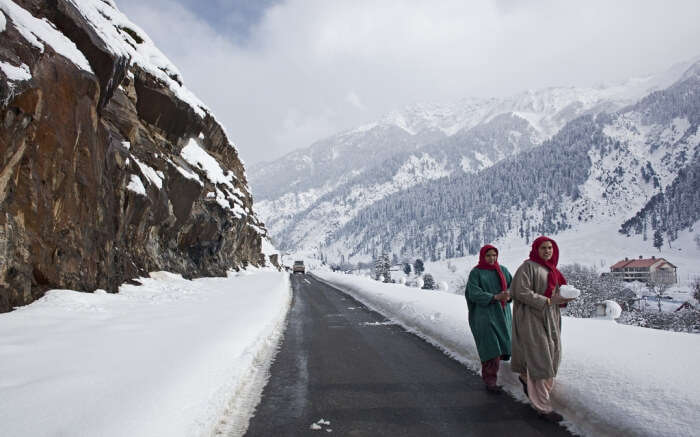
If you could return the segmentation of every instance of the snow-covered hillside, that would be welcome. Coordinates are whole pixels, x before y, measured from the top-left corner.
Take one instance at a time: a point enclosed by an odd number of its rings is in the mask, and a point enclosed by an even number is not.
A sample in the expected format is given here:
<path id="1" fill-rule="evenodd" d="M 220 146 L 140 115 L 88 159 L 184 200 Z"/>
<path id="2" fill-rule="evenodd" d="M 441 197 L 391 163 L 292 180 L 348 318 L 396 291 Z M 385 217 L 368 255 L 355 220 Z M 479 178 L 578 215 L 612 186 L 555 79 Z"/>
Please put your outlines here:
<path id="1" fill-rule="evenodd" d="M 693 239 L 695 232 L 687 230 L 681 232 L 671 247 L 666 244 L 658 250 L 650 246 L 650 242 L 644 240 L 641 235 L 626 236 L 618 232 L 619 226 L 603 217 L 599 218 L 561 232 L 554 237 L 560 248 L 559 266 L 576 264 L 594 269 L 600 273 L 609 272 L 612 265 L 621 260 L 642 256 L 646 258 L 653 256 L 666 259 L 677 267 L 678 282 L 672 289 L 684 291 L 684 295 L 679 297 L 680 302 L 691 299 L 689 292 L 691 282 L 700 276 L 700 248 Z M 459 257 L 425 262 L 425 272 L 431 274 L 439 282 L 447 282 L 450 292 L 463 295 L 467 277 L 470 271 L 478 262 L 478 253 Z M 531 243 L 514 233 L 495 239 L 492 244 L 499 248 L 499 263 L 514 272 L 528 256 Z M 395 273 L 392 278 L 399 281 L 403 273 Z M 700 221 L 695 224 L 695 230 L 700 226 Z M 411 263 L 416 259 L 409 259 Z M 678 302 L 673 309 L 679 306 Z"/>
<path id="2" fill-rule="evenodd" d="M 283 230 L 280 242 L 290 244 L 294 243 L 304 247 L 314 247 L 320 240 L 330 236 L 333 232 L 344 225 L 359 212 L 381 199 L 411 187 L 417 183 L 441 178 L 449 175 L 445 162 L 438 162 L 428 154 L 411 155 L 409 159 L 403 163 L 390 180 L 366 185 L 348 185 L 341 195 L 332 196 L 328 195 L 321 197 L 309 208 L 301 214 L 295 226 L 289 226 Z"/>
<path id="3" fill-rule="evenodd" d="M 389 195 L 407 190 L 435 178 L 434 166 L 423 166 L 425 173 L 414 172 L 415 178 L 399 186 L 394 183 L 403 171 L 417 160 L 437 163 L 444 175 L 458 176 L 467 173 L 476 173 L 520 152 L 537 146 L 555 134 L 570 121 L 582 115 L 611 112 L 632 104 L 651 91 L 665 88 L 686 73 L 690 62 L 677 65 L 658 75 L 614 85 L 596 88 L 552 88 L 526 92 L 504 99 L 466 99 L 453 104 L 417 104 L 400 111 L 394 111 L 383 119 L 321 141 L 307 149 L 293 152 L 279 160 L 254 166 L 250 172 L 252 188 L 256 198 L 256 205 L 277 243 L 288 250 L 309 250 L 322 245 L 326 239 L 365 208 Z"/>
<path id="4" fill-rule="evenodd" d="M 327 239 L 321 250 L 328 260 L 365 261 L 381 250 L 400 256 L 420 256 L 430 260 L 457 257 L 476 252 L 481 245 L 509 235 L 530 240 L 539 234 L 556 234 L 588 222 L 618 229 L 635 217 L 624 229 L 626 234 L 641 233 L 651 250 L 654 238 L 671 243 L 678 238 L 680 229 L 690 229 L 700 217 L 700 198 L 697 187 L 700 164 L 700 98 L 700 80 L 692 74 L 665 90 L 653 93 L 636 104 L 616 112 L 585 116 L 568 123 L 551 139 L 473 174 L 456 175 L 427 182 L 384 198 L 361 211 Z M 610 240 L 611 236 L 600 234 L 601 245 Z M 637 213 L 644 208 L 650 212 L 643 215 Z"/>

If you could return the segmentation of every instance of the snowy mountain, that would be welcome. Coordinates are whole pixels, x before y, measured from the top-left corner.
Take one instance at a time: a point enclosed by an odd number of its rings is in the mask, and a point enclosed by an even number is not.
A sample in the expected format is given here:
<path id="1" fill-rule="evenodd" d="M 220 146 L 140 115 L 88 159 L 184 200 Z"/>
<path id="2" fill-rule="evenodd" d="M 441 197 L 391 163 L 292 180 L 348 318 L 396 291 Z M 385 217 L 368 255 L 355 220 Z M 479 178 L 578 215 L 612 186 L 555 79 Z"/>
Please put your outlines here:
<path id="1" fill-rule="evenodd" d="M 623 84 L 594 88 L 552 88 L 536 91 L 529 91 L 504 99 L 468 99 L 449 105 L 419 104 L 391 113 L 378 122 L 339 134 L 316 143 L 307 149 L 293 152 L 278 160 L 253 166 L 249 172 L 257 208 L 276 242 L 287 249 L 311 249 L 318 246 L 369 206 L 382 199 L 426 182 L 448 176 L 459 177 L 481 171 L 513 155 L 540 145 L 562 129 L 567 123 L 583 115 L 614 112 L 632 104 L 652 91 L 665 88 L 685 74 L 692 62 L 680 64 L 657 76 L 631 80 Z"/>
<path id="2" fill-rule="evenodd" d="M 613 113 L 588 114 L 569 122 L 553 137 L 540 145 L 511 156 L 475 174 L 458 173 L 422 184 L 385 198 L 364 209 L 326 239 L 322 251 L 329 259 L 368 258 L 383 250 L 399 255 L 420 256 L 433 260 L 475 253 L 482 244 L 510 236 L 518 236 L 528 241 L 537 234 L 554 234 L 588 222 L 604 224 L 616 223 L 625 234 L 638 233 L 648 237 L 657 229 L 662 240 L 673 241 L 679 232 L 693 226 L 700 218 L 700 131 L 700 76 L 696 74 L 699 65 L 694 65 L 680 80 L 666 90 L 654 92 L 635 104 Z"/>

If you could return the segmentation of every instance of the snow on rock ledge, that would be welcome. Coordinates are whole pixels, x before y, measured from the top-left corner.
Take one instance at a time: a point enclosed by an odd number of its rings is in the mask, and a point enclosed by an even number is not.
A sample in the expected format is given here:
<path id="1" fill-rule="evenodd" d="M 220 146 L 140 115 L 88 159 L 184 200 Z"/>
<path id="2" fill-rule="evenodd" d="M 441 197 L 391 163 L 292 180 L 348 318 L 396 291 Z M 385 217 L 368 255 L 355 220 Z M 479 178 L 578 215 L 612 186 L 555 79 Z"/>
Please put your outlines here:
<path id="1" fill-rule="evenodd" d="M 205 111 L 210 112 L 204 104 L 191 92 L 183 86 L 180 72 L 165 56 L 142 29 L 129 20 L 126 16 L 117 9 L 113 1 L 107 0 L 70 0 L 82 16 L 96 31 L 109 50 L 114 56 L 129 58 L 131 64 L 139 66 L 155 77 L 167 84 L 168 88 L 173 91 L 178 98 L 190 105 L 197 114 L 203 118 L 206 116 Z"/>
<path id="2" fill-rule="evenodd" d="M 37 48 L 42 52 L 45 50 L 45 44 L 50 45 L 55 51 L 68 59 L 78 67 L 89 72 L 93 72 L 88 61 L 80 50 L 76 46 L 74 42 L 69 39 L 48 22 L 37 18 L 10 0 L 0 0 L 0 9 L 7 15 L 18 31 L 31 45 Z"/>
<path id="3" fill-rule="evenodd" d="M 32 78 L 30 70 L 29 72 L 29 67 L 24 64 L 22 64 L 18 67 L 12 65 L 8 63 L 0 61 L 0 69 L 5 75 L 10 82 L 24 81 Z"/>
<path id="4" fill-rule="evenodd" d="M 228 269 L 266 262 L 260 246 L 267 232 L 255 213 L 243 166 L 225 131 L 205 106 L 184 87 L 180 73 L 155 46 L 145 33 L 118 11 L 113 1 L 93 0 L 0 0 L 3 32 L 0 41 L 0 86 L 0 109 L 0 154 L 3 158 L 3 170 L 0 174 L 0 313 L 36 300 L 48 289 L 103 290 L 116 292 L 120 283 L 153 270 L 169 270 L 187 277 L 224 275 Z M 205 159 L 200 166 L 185 159 L 192 137 Z M 206 197 L 209 192 L 217 193 L 213 202 Z"/>

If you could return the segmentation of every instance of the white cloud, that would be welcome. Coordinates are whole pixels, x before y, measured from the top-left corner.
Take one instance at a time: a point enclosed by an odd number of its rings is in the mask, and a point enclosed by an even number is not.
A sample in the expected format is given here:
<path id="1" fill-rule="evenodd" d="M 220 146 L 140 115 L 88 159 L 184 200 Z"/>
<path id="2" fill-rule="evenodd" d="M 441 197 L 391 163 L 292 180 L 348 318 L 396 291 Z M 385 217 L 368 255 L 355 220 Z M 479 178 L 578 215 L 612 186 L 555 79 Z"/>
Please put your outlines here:
<path id="1" fill-rule="evenodd" d="M 351 91 L 347 93 L 346 97 L 346 101 L 356 108 L 361 110 L 365 110 L 366 108 L 362 102 L 359 96 L 353 91 Z"/>
<path id="2" fill-rule="evenodd" d="M 243 47 L 226 40 L 221 33 L 171 1 L 117 0 L 120 7 L 155 40 L 182 72 L 187 85 L 216 112 L 218 118 L 225 123 L 246 162 L 272 159 L 294 148 L 303 147 L 324 136 L 377 118 L 389 110 L 415 101 L 454 100 L 468 96 L 503 96 L 529 88 L 564 85 L 588 85 L 661 71 L 672 64 L 700 54 L 700 1 L 686 0 L 670 2 L 623 0 L 617 1 L 493 0 L 485 1 L 355 0 L 340 1 L 292 0 L 269 8 L 260 21 L 250 29 L 250 37 Z"/>
<path id="3" fill-rule="evenodd" d="M 335 126 L 332 120 L 335 118 L 333 113 L 329 108 L 317 114 L 311 114 L 293 107 L 289 108 L 283 119 L 281 128 L 276 131 L 272 137 L 274 144 L 279 144 L 283 145 L 287 143 L 310 145 L 310 142 L 321 138 L 334 131 Z M 290 150 L 283 150 L 287 152 Z"/>

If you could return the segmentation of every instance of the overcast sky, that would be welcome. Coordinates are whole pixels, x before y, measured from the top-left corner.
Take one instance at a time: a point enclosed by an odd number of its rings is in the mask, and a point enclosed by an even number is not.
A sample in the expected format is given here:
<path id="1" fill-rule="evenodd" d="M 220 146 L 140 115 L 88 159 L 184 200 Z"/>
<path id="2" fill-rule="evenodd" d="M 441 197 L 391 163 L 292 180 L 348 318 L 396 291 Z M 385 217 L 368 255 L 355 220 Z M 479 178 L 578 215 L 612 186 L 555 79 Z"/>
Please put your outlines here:
<path id="1" fill-rule="evenodd" d="M 116 0 L 118 7 L 146 32 L 183 73 L 185 84 L 207 104 L 226 127 L 246 164 L 273 159 L 331 134 L 376 119 L 391 110 L 416 102 L 450 102 L 466 97 L 507 96 L 523 90 L 555 86 L 592 86 L 662 71 L 674 64 L 700 55 L 700 0 L 591 0 L 583 1 L 543 0 Z"/>

